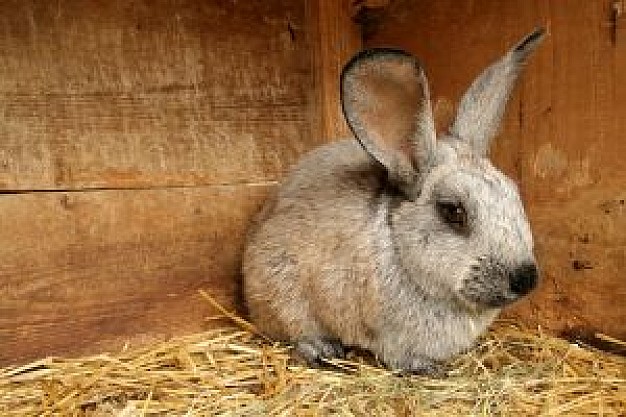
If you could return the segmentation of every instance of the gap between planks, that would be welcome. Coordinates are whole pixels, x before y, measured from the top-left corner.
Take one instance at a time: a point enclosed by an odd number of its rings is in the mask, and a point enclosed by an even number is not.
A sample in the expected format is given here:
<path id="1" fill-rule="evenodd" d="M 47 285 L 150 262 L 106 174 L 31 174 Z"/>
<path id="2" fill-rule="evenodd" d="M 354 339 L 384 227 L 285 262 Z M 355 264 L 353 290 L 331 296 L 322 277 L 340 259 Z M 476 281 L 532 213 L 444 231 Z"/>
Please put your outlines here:
<path id="1" fill-rule="evenodd" d="M 75 193 L 92 192 L 115 191 L 147 191 L 193 189 L 220 188 L 241 187 L 241 186 L 254 187 L 267 187 L 279 185 L 279 181 L 274 180 L 269 181 L 247 182 L 246 181 L 229 183 L 206 184 L 190 185 L 174 185 L 152 186 L 107 187 L 64 188 L 46 189 L 23 189 L 25 190 L 16 189 L 0 190 L 0 196 L 5 195 L 37 194 L 40 193 Z"/>

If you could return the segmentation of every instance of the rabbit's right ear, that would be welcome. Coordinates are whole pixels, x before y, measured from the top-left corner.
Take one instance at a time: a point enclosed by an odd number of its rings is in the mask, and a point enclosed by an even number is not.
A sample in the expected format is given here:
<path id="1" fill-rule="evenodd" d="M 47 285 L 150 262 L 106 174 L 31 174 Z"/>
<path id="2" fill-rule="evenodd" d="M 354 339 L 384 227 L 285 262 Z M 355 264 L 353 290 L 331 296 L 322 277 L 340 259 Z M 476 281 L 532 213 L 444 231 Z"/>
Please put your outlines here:
<path id="1" fill-rule="evenodd" d="M 403 51 L 392 49 L 370 49 L 357 54 L 344 68 L 341 78 L 341 101 L 344 115 L 352 131 L 365 150 L 387 170 L 390 180 L 410 198 L 414 198 L 419 194 L 423 177 L 433 163 L 436 136 L 427 83 L 422 67 L 414 57 Z"/>

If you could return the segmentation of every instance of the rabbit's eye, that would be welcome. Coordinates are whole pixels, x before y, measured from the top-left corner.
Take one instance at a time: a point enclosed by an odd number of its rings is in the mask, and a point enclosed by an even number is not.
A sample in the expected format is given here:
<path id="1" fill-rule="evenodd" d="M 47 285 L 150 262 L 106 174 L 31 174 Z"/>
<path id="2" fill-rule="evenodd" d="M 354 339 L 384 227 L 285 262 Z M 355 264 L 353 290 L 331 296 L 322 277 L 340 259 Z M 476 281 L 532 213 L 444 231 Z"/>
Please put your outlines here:
<path id="1" fill-rule="evenodd" d="M 467 233 L 468 223 L 468 219 L 466 211 L 461 203 L 437 202 L 437 209 L 444 221 L 450 225 L 454 229 L 459 232 Z"/>

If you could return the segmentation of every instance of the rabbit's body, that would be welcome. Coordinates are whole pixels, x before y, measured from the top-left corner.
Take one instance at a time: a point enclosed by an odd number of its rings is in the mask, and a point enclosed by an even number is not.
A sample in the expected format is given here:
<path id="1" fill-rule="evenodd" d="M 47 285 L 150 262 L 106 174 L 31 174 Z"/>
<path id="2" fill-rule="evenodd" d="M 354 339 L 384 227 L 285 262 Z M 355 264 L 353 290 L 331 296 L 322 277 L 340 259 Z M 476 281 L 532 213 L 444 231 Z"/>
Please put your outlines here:
<path id="1" fill-rule="evenodd" d="M 252 320 L 267 336 L 295 343 L 299 352 L 312 363 L 324 357 L 342 356 L 344 346 L 358 346 L 372 351 L 391 368 L 419 372 L 433 372 L 437 363 L 471 346 L 506 304 L 529 292 L 535 284 L 537 276 L 532 249 L 532 238 L 516 186 L 487 160 L 483 133 L 493 129 L 493 120 L 477 120 L 484 127 L 476 134 L 468 101 L 485 102 L 481 94 L 494 97 L 494 91 L 485 91 L 482 78 L 468 92 L 450 134 L 435 142 L 427 89 L 419 65 L 404 53 L 384 51 L 364 54 L 348 65 L 342 80 L 346 118 L 361 144 L 351 138 L 326 145 L 306 155 L 287 177 L 275 196 L 271 197 L 251 227 L 244 255 L 244 292 Z M 379 117 L 389 96 L 406 107 L 391 109 L 390 122 Z M 519 49 L 538 39 L 536 32 L 508 54 L 517 60 Z M 406 86 L 397 90 L 398 82 L 386 84 L 393 77 L 410 79 Z M 495 105 L 495 117 L 500 118 L 504 105 Z M 465 138 L 466 131 L 477 137 Z"/>
<path id="2" fill-rule="evenodd" d="M 252 320 L 269 336 L 277 339 L 321 343 L 339 339 L 344 345 L 357 346 L 377 352 L 393 368 L 410 369 L 424 364 L 424 357 L 441 360 L 467 348 L 500 311 L 496 308 L 469 315 L 466 307 L 445 293 L 434 299 L 431 291 L 420 287 L 419 281 L 408 275 L 398 258 L 392 221 L 396 197 L 386 187 L 386 174 L 355 140 L 344 140 L 317 149 L 304 157 L 287 178 L 277 195 L 272 197 L 252 228 L 245 255 L 246 297 Z M 441 259 L 432 259 L 437 264 Z"/>

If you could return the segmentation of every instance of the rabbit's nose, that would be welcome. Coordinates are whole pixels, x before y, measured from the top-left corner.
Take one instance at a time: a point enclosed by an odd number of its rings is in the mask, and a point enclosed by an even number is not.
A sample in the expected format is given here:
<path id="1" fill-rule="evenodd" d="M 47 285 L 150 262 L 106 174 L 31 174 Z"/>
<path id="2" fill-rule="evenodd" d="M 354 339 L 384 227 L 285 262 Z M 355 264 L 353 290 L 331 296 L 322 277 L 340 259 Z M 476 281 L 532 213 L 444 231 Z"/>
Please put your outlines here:
<path id="1" fill-rule="evenodd" d="M 539 273 L 536 264 L 532 263 L 526 263 L 514 270 L 510 278 L 510 290 L 517 295 L 522 296 L 527 294 L 536 287 L 539 277 Z"/>

